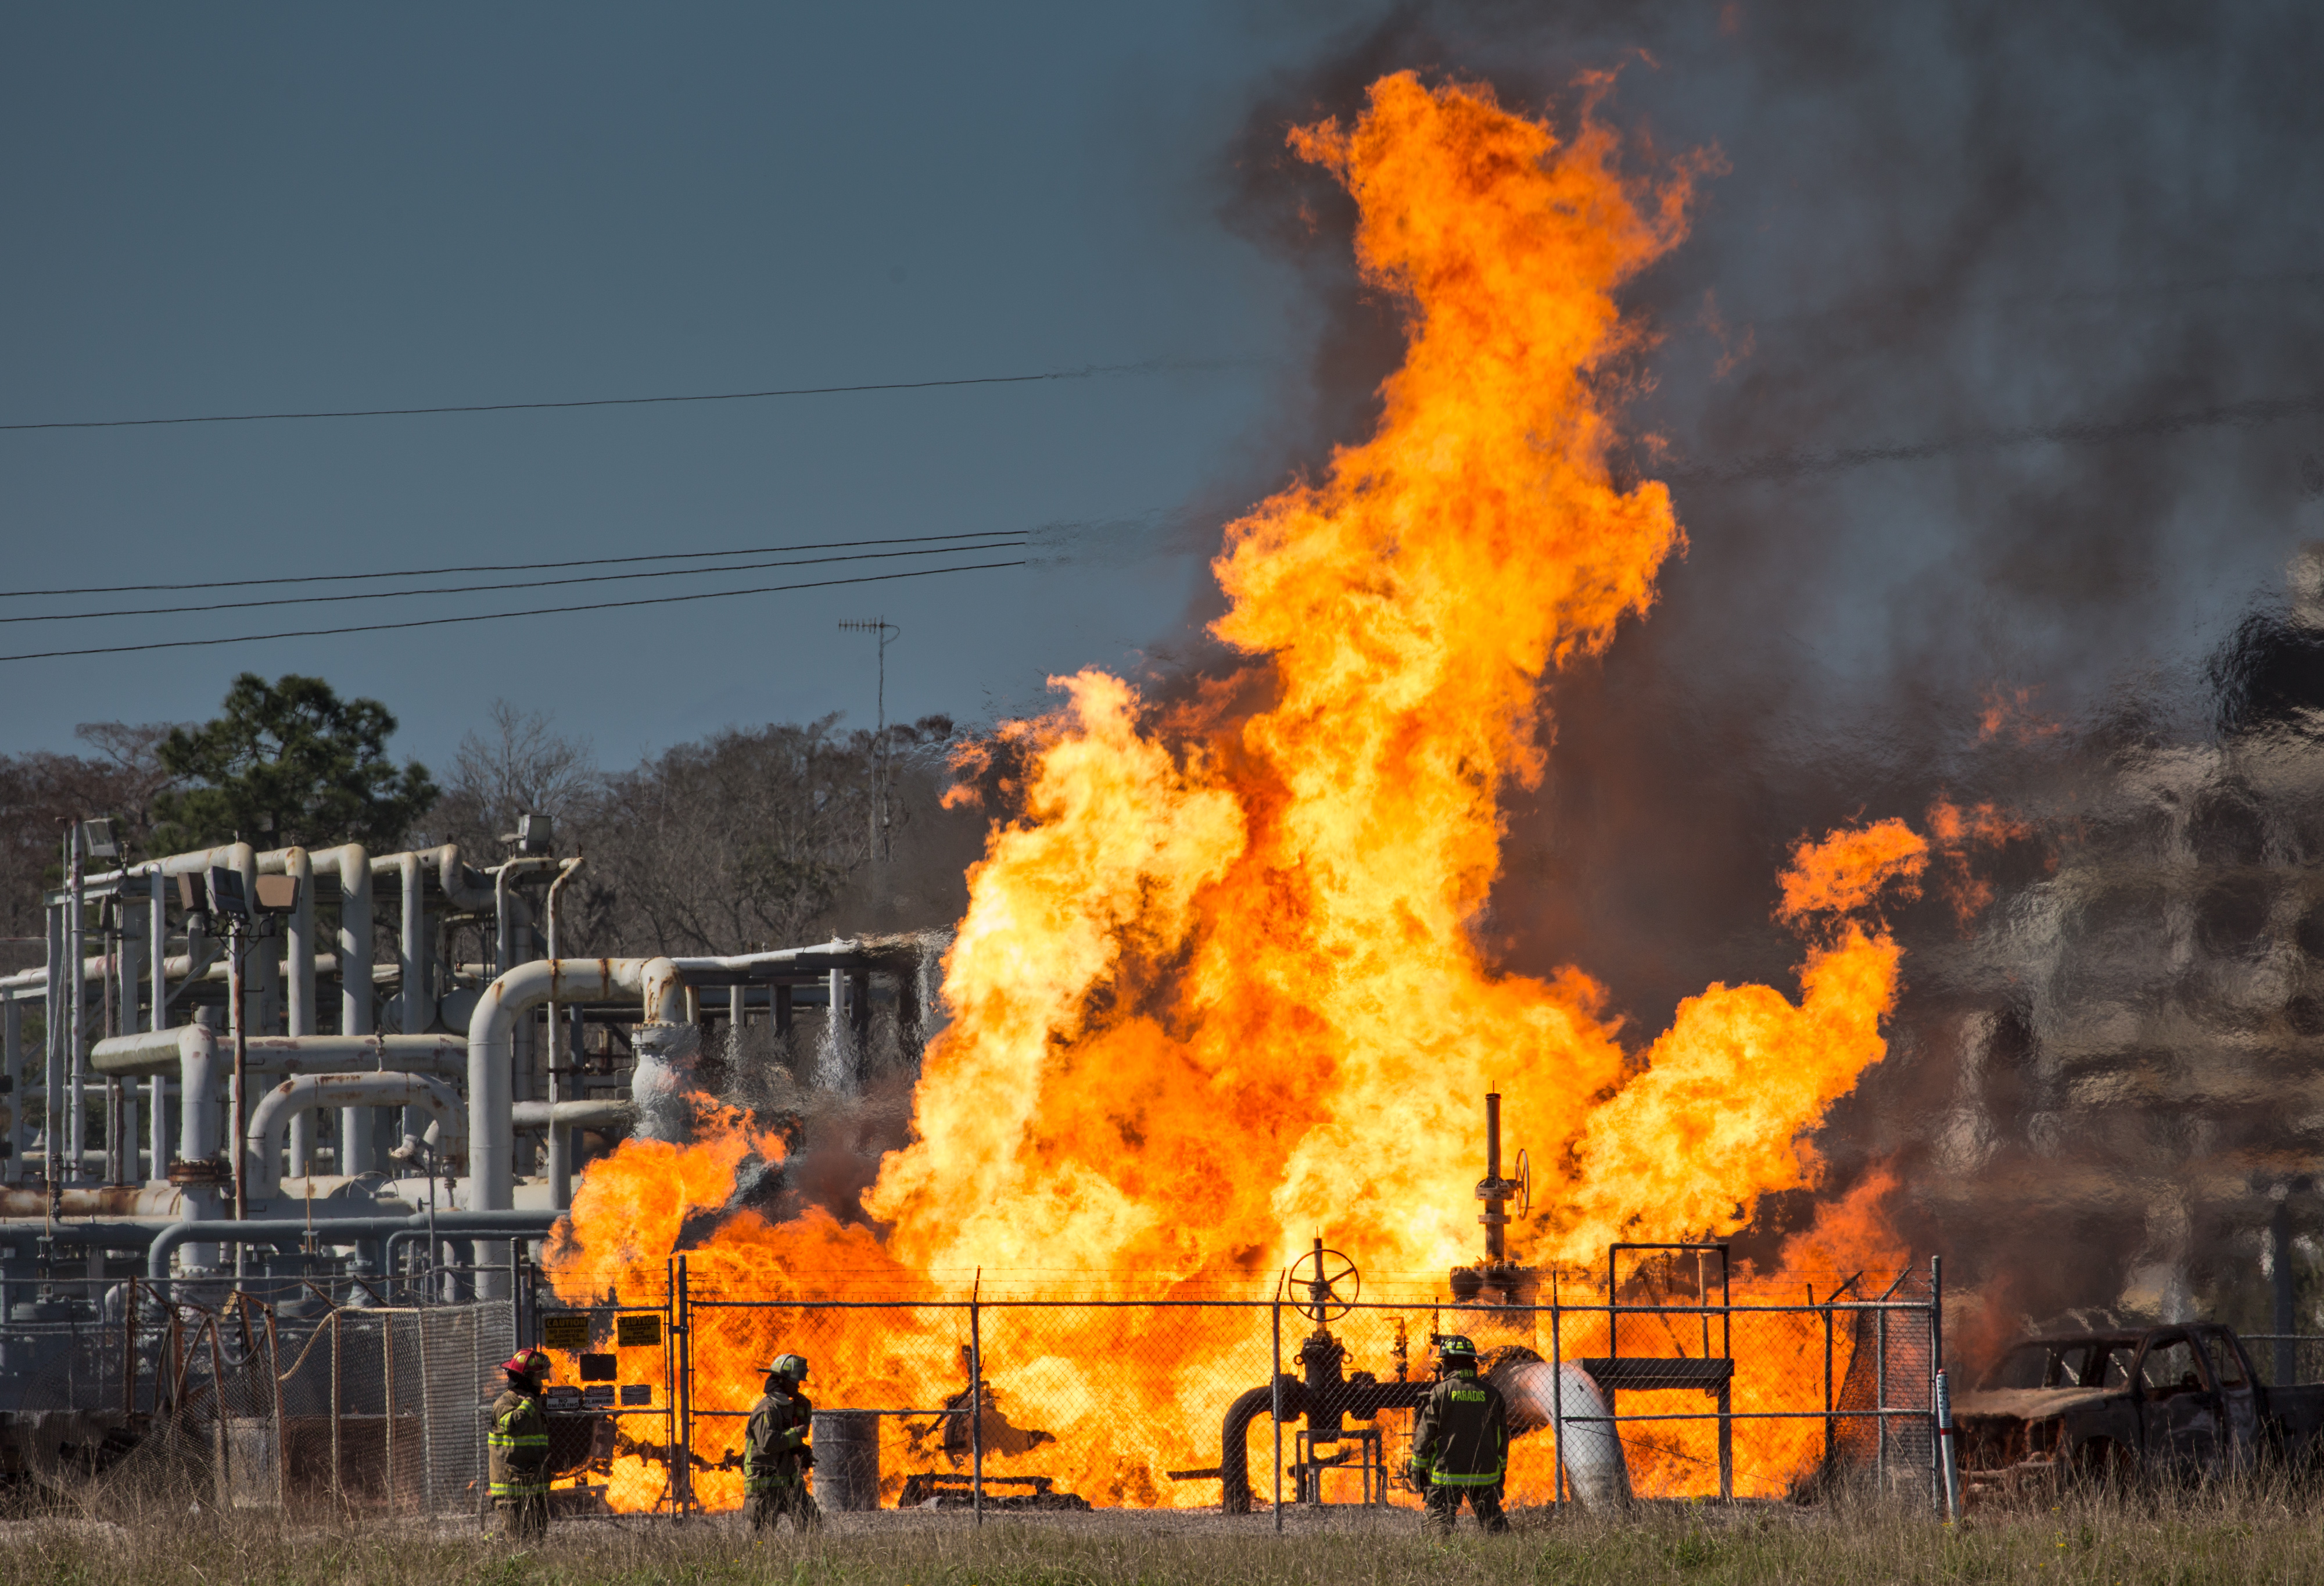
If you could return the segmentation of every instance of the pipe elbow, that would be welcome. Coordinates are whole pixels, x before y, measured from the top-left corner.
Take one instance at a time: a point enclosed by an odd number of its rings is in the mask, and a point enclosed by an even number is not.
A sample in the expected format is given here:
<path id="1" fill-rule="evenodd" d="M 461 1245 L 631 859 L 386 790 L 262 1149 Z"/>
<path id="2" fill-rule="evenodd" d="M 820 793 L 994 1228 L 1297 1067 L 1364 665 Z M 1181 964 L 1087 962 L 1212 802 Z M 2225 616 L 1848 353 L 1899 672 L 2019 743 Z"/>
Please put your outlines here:
<path id="1" fill-rule="evenodd" d="M 643 960 L 639 969 L 639 992 L 641 1006 L 641 1022 L 649 1024 L 672 1024 L 684 1022 L 684 995 L 678 964 L 667 957 L 659 957 Z"/>

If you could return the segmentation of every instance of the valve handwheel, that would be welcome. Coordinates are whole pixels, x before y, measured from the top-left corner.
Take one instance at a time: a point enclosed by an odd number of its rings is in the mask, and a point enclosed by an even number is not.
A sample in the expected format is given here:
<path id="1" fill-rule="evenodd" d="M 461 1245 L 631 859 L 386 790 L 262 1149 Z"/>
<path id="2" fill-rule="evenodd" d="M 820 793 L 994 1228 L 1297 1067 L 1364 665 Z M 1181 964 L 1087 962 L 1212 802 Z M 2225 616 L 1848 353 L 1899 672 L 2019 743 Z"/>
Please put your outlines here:
<path id="1" fill-rule="evenodd" d="M 1521 1219 L 1526 1217 L 1530 1210 L 1531 1182 L 1529 1154 L 1521 1148 L 1517 1156 L 1515 1177 L 1518 1189 L 1517 1216 Z"/>
<path id="2" fill-rule="evenodd" d="M 1305 1299 L 1293 1298 L 1295 1311 L 1305 1319 L 1321 1323 L 1346 1315 L 1360 1294 L 1360 1275 L 1353 1261 L 1341 1252 L 1325 1247 L 1319 1238 L 1312 1249 L 1295 1261 L 1288 1275 L 1295 1296 L 1305 1291 Z"/>

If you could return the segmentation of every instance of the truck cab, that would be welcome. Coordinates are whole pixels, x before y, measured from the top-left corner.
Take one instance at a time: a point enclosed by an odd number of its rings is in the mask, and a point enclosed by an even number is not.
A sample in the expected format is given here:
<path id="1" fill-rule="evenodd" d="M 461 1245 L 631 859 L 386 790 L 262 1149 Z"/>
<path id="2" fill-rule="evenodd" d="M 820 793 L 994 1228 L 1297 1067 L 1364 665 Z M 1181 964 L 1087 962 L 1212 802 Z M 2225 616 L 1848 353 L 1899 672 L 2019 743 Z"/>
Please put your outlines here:
<path id="1" fill-rule="evenodd" d="M 1991 1491 L 2071 1474 L 2115 1479 L 2140 1470 L 2187 1479 L 2306 1444 L 2317 1430 L 2319 1389 L 2261 1387 L 2234 1331 L 2221 1325 L 2197 1322 L 2147 1330 L 2027 1340 L 2011 1348 L 1956 1406 L 1964 1479 L 1972 1491 Z"/>

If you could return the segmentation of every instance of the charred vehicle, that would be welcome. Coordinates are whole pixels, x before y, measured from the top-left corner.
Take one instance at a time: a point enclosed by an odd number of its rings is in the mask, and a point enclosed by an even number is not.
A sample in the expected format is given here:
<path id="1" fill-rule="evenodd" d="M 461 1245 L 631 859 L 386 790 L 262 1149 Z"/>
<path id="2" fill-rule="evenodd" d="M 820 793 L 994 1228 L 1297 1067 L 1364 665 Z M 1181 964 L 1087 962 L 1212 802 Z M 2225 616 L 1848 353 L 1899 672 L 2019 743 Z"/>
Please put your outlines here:
<path id="1" fill-rule="evenodd" d="M 2260 1384 L 2238 1338 L 2225 1325 L 2197 1323 L 2027 1340 L 2008 1349 L 1975 1391 L 1961 1396 L 1955 1405 L 1963 1483 L 1969 1492 L 1988 1494 L 2067 1479 L 2116 1480 L 2144 1473 L 2187 1479 L 2262 1461 L 2291 1461 L 2304 1470 L 2313 1464 L 2324 1420 L 2324 1386 L 2268 1387 Z"/>

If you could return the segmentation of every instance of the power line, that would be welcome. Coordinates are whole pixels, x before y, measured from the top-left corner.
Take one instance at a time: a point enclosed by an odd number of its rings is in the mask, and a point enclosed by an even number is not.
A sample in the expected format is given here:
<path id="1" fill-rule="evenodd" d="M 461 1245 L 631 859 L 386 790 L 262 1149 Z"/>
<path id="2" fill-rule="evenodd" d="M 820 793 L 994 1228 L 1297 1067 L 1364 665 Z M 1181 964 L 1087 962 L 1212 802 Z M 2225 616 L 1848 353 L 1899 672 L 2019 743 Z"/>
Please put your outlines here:
<path id="1" fill-rule="evenodd" d="M 1785 479 L 1885 463 L 1924 460 L 1966 452 L 2043 444 L 2104 444 L 2179 434 L 2200 429 L 2225 427 L 2250 428 L 2287 419 L 2324 413 L 2324 394 L 2255 400 L 2114 421 L 2085 421 L 2047 425 L 1979 430 L 1927 441 L 1854 447 L 1821 453 L 1784 451 L 1683 468 L 1644 470 L 1647 475 L 1674 484 L 1723 484 Z"/>
<path id="2" fill-rule="evenodd" d="M 921 570 L 741 589 L 729 589 L 505 612 L 493 612 L 315 629 L 0 655 L 0 663 L 43 659 L 124 654 L 189 647 L 201 647 L 300 637 L 334 637 L 364 633 L 419 628 L 511 618 L 666 605 L 735 597 L 918 578 L 950 573 L 1027 566 L 1028 560 Z"/>
<path id="3" fill-rule="evenodd" d="M 571 567 L 629 565 L 641 562 L 786 554 L 812 550 L 830 550 L 982 539 L 1019 531 L 1002 530 L 950 534 L 891 537 L 713 551 L 584 558 L 566 561 L 472 565 L 338 574 L 303 575 L 125 586 L 105 586 L 32 590 L 0 590 L 0 598 L 186 591 L 197 589 L 444 576 L 452 574 L 555 570 Z"/>
<path id="4" fill-rule="evenodd" d="M 817 395 L 925 390 L 972 386 L 1031 384 L 1184 370 L 1205 370 L 1231 366 L 1236 360 L 1158 360 L 1017 375 L 708 394 L 694 394 L 556 401 L 439 405 L 395 409 L 282 412 L 105 420 L 54 421 L 0 424 L 0 431 L 75 430 L 307 420 L 580 409 L 613 406 L 728 402 Z"/>
<path id="5" fill-rule="evenodd" d="M 637 570 L 503 583 L 387 590 L 367 590 L 331 595 L 296 595 L 259 599 L 168 607 L 0 617 L 0 625 L 220 611 L 284 606 L 390 599 L 430 595 L 463 595 L 675 576 L 694 576 L 916 556 L 1022 548 L 1028 542 L 1021 530 L 985 536 L 980 543 L 808 558 L 798 561 L 764 561 L 654 570 Z"/>

